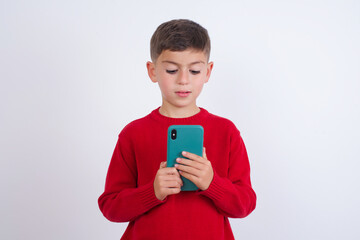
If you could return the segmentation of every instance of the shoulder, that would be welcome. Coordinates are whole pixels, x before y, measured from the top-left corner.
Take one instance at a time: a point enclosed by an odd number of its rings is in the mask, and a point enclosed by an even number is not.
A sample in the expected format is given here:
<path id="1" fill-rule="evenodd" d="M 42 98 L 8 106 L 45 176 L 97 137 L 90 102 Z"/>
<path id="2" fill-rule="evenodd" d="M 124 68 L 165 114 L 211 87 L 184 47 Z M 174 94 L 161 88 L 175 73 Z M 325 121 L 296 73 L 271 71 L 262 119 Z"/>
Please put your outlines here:
<path id="1" fill-rule="evenodd" d="M 208 123 L 212 126 L 220 130 L 221 129 L 222 131 L 237 132 L 239 131 L 234 122 L 227 118 L 216 115 L 209 112 L 209 119 Z"/>
<path id="2" fill-rule="evenodd" d="M 150 114 L 147 115 L 138 119 L 136 119 L 127 124 L 121 131 L 119 134 L 119 137 L 123 136 L 126 137 L 130 137 L 132 136 L 141 134 L 142 130 L 150 124 L 151 124 L 150 118 Z"/>

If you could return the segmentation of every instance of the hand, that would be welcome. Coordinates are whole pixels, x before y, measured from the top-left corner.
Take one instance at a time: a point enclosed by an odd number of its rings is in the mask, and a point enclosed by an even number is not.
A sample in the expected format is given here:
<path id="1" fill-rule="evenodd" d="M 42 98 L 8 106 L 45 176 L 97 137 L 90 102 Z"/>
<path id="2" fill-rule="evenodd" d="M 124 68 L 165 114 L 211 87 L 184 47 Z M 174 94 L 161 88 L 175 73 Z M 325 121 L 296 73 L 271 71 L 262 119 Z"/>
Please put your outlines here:
<path id="1" fill-rule="evenodd" d="M 157 172 L 154 182 L 154 189 L 155 195 L 158 199 L 162 201 L 169 195 L 176 194 L 180 192 L 181 190 L 181 186 L 183 186 L 183 183 L 179 174 L 177 170 L 173 167 L 166 167 L 166 162 L 161 162 L 159 170 Z"/>
<path id="2" fill-rule="evenodd" d="M 203 158 L 193 153 L 183 152 L 182 155 L 190 159 L 179 158 L 175 161 L 182 164 L 175 164 L 175 168 L 179 170 L 181 175 L 186 178 L 193 182 L 199 189 L 204 190 L 208 189 L 212 181 L 214 174 L 211 162 L 207 160 L 205 148 L 203 148 Z"/>

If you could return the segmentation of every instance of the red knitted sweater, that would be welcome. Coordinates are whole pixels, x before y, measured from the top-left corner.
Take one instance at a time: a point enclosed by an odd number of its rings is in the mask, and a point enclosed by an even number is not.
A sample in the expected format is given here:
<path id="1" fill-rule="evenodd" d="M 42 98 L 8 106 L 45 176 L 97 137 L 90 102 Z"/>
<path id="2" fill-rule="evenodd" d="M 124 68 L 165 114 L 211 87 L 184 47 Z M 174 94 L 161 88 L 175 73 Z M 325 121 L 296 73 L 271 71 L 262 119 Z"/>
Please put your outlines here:
<path id="1" fill-rule="evenodd" d="M 231 121 L 212 114 L 202 108 L 199 113 L 187 118 L 169 118 L 160 114 L 158 108 L 148 115 L 129 124 L 121 131 L 111 160 L 106 179 L 105 190 L 98 200 L 100 209 L 106 218 L 115 222 L 130 222 L 121 239 L 152 239 L 156 240 L 169 239 L 175 240 L 198 239 L 212 239 L 216 240 L 227 239 L 234 239 L 228 217 L 237 218 L 245 217 L 254 210 L 256 203 L 256 196 L 251 186 L 250 177 L 250 167 L 245 146 L 238 130 Z M 162 201 L 157 199 L 154 192 L 153 182 L 161 162 L 166 161 L 167 137 L 167 130 L 170 125 L 182 125 L 201 125 L 204 129 L 204 145 L 208 159 L 211 163 L 214 171 L 214 177 L 208 189 L 204 191 L 181 192 L 174 195 L 170 195 Z"/>

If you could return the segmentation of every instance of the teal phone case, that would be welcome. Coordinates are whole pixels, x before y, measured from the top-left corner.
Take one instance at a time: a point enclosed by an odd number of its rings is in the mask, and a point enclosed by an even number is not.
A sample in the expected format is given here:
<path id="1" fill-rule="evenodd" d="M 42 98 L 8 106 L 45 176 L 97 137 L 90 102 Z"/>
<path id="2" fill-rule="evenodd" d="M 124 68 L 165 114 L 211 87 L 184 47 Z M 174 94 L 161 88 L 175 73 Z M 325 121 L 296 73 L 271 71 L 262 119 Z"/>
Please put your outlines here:
<path id="1" fill-rule="evenodd" d="M 198 125 L 173 125 L 168 128 L 167 139 L 167 167 L 174 167 L 176 162 L 176 158 L 180 157 L 181 158 L 186 158 L 182 155 L 182 151 L 186 151 L 197 155 L 202 156 L 203 150 L 203 139 L 204 131 L 202 126 Z M 194 183 L 182 176 L 181 177 L 183 182 L 182 191 L 194 191 L 199 189 Z M 176 132 L 176 138 L 172 137 L 173 131 L 174 129 Z"/>

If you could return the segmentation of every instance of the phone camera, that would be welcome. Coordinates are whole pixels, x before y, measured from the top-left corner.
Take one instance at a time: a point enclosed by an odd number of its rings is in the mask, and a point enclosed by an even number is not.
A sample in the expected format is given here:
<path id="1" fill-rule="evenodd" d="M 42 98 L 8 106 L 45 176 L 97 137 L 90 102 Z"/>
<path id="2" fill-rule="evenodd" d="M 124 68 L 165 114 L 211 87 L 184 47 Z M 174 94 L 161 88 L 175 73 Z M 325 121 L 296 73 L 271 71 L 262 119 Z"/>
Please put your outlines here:
<path id="1" fill-rule="evenodd" d="M 177 132 L 174 128 L 171 132 L 171 139 L 174 140 L 175 140 L 177 135 Z"/>

